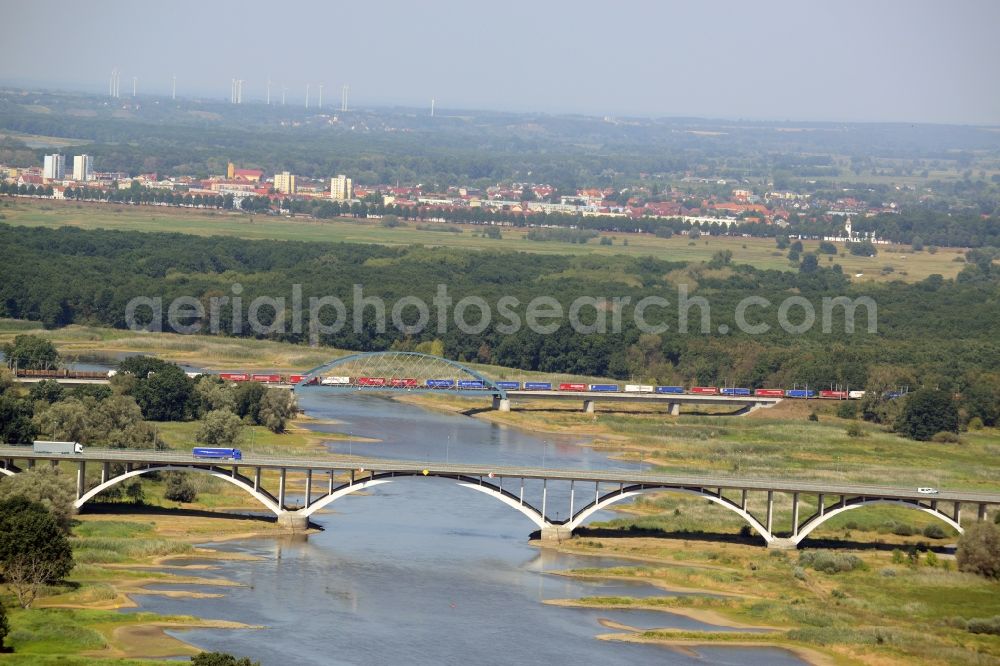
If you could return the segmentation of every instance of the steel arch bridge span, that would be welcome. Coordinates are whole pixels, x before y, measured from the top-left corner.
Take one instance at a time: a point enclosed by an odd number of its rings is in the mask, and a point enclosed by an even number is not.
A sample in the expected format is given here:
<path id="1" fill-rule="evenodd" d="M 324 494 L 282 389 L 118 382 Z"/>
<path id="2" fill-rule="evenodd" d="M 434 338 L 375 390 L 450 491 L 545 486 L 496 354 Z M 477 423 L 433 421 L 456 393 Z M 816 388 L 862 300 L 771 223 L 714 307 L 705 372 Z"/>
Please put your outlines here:
<path id="1" fill-rule="evenodd" d="M 419 352 L 398 351 L 356 353 L 336 359 L 307 371 L 294 388 L 306 387 L 312 382 L 321 380 L 324 374 L 358 377 L 372 377 L 390 379 L 411 378 L 421 380 L 441 378 L 482 382 L 483 389 L 460 389 L 457 385 L 452 389 L 443 388 L 433 389 L 422 385 L 418 387 L 392 386 L 359 386 L 355 384 L 327 388 L 389 392 L 411 392 L 415 390 L 448 393 L 490 395 L 503 399 L 507 398 L 506 390 L 500 388 L 494 380 L 461 363 L 444 358 Z"/>
<path id="2" fill-rule="evenodd" d="M 207 474 L 226 481 L 245 491 L 278 517 L 283 513 L 278 500 L 269 493 L 258 486 L 255 490 L 255 481 L 233 472 L 213 467 L 186 466 L 180 465 L 167 465 L 148 467 L 127 471 L 108 479 L 81 495 L 74 503 L 74 508 L 79 509 L 87 502 L 102 492 L 118 484 L 127 479 L 154 472 L 169 471 L 193 472 Z"/>
<path id="3" fill-rule="evenodd" d="M 796 546 L 814 530 L 833 517 L 847 511 L 862 508 L 869 505 L 882 504 L 901 506 L 911 509 L 922 511 L 942 521 L 962 535 L 964 532 L 956 517 L 950 516 L 939 510 L 934 506 L 922 504 L 919 500 L 911 500 L 857 497 L 815 513 L 804 521 L 798 528 L 797 533 L 791 540 Z"/>

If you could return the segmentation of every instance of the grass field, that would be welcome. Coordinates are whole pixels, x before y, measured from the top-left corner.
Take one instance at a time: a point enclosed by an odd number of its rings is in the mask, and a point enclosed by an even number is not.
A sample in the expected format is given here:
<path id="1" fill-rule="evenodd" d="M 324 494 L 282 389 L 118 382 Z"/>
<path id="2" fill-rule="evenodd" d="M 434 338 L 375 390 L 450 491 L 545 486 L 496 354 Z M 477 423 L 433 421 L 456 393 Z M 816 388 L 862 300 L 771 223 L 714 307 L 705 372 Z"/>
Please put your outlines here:
<path id="1" fill-rule="evenodd" d="M 613 239 L 612 246 L 599 245 L 595 239 L 586 245 L 558 242 L 538 242 L 525 239 L 526 230 L 504 228 L 502 240 L 482 238 L 476 225 L 461 225 L 462 233 L 417 230 L 413 225 L 389 229 L 381 227 L 378 221 L 293 219 L 225 212 L 203 212 L 167 207 L 111 205 L 17 198 L 4 200 L 0 206 L 1 222 L 16 225 L 51 227 L 71 226 L 80 228 L 175 232 L 198 235 L 218 235 L 254 239 L 348 242 L 388 245 L 407 245 L 418 244 L 479 250 L 489 249 L 551 254 L 588 254 L 652 256 L 667 260 L 690 262 L 707 261 L 719 250 L 730 250 L 736 263 L 750 264 L 763 269 L 790 270 L 795 268 L 776 247 L 773 239 L 706 237 L 693 241 L 681 236 L 665 239 L 646 234 L 602 234 Z M 843 252 L 831 261 L 827 256 L 821 257 L 821 264 L 839 263 L 848 275 L 864 274 L 858 281 L 920 280 L 934 273 L 953 278 L 965 264 L 953 261 L 961 251 L 954 249 L 915 253 L 905 246 L 887 246 L 875 257 L 856 257 Z M 815 249 L 819 242 L 804 241 L 806 252 Z M 892 267 L 892 273 L 882 274 L 883 267 Z"/>

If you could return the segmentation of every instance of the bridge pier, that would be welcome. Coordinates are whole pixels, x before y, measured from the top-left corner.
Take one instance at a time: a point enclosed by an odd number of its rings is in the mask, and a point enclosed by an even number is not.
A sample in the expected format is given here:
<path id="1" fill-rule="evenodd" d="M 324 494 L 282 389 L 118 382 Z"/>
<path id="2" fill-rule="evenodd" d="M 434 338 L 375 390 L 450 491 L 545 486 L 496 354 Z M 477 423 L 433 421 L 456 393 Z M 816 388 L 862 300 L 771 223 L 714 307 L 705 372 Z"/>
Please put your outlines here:
<path id="1" fill-rule="evenodd" d="M 674 416 L 679 416 L 680 412 L 680 403 L 669 403 L 668 408 L 669 415 Z"/>
<path id="2" fill-rule="evenodd" d="M 309 523 L 309 518 L 298 511 L 282 511 L 277 517 L 277 523 L 281 526 L 289 529 L 293 531 L 303 531 L 308 529 Z"/>
<path id="3" fill-rule="evenodd" d="M 492 409 L 504 412 L 509 412 L 511 408 L 510 398 L 501 398 L 498 396 L 493 396 L 492 403 Z"/>
<path id="4" fill-rule="evenodd" d="M 595 400 L 583 400 L 583 409 L 585 413 L 595 413 Z"/>
<path id="5" fill-rule="evenodd" d="M 541 529 L 540 533 L 540 537 L 543 542 L 559 542 L 571 539 L 573 530 L 564 525 L 549 525 Z"/>
<path id="6" fill-rule="evenodd" d="M 766 547 L 770 550 L 793 550 L 797 549 L 797 545 L 793 539 L 789 538 L 773 538 L 772 540 L 767 542 Z"/>

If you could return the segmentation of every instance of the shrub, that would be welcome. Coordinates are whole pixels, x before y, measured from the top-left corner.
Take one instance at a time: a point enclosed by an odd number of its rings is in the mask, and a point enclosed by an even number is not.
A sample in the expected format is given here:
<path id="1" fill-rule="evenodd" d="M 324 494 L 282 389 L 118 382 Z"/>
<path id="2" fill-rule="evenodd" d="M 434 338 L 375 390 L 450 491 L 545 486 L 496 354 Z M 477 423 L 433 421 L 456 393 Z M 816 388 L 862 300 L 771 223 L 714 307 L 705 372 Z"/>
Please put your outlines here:
<path id="1" fill-rule="evenodd" d="M 898 536 L 912 536 L 917 532 L 913 527 L 909 525 L 904 523 L 900 523 L 893 526 L 892 533 Z"/>
<path id="2" fill-rule="evenodd" d="M 937 567 L 939 563 L 937 555 L 932 551 L 928 551 L 926 554 L 925 560 L 928 567 Z"/>
<path id="3" fill-rule="evenodd" d="M 819 418 L 817 412 L 814 410 L 809 414 L 808 419 L 811 422 L 818 422 Z"/>
<path id="4" fill-rule="evenodd" d="M 840 418 L 847 419 L 853 419 L 857 417 L 858 413 L 858 405 L 856 402 L 844 401 L 837 407 L 836 415 Z"/>
<path id="5" fill-rule="evenodd" d="M 984 425 L 983 421 L 980 417 L 976 416 L 969 420 L 967 428 L 971 431 L 978 431 L 983 429 Z"/>
<path id="6" fill-rule="evenodd" d="M 892 551 L 892 562 L 895 564 L 903 564 L 905 561 L 905 557 L 903 552 L 897 548 Z"/>
<path id="7" fill-rule="evenodd" d="M 197 491 L 186 474 L 182 473 L 170 473 L 167 479 L 166 488 L 164 494 L 165 499 L 185 503 L 193 502 L 197 497 Z"/>
<path id="8" fill-rule="evenodd" d="M 1000 635 L 1000 616 L 994 616 L 990 618 L 977 618 L 969 619 L 966 624 L 969 632 L 977 634 L 983 634 Z"/>
<path id="9" fill-rule="evenodd" d="M 832 574 L 851 571 L 864 568 L 864 562 L 858 557 L 851 554 L 843 554 L 825 550 L 803 551 L 799 557 L 799 564 L 803 567 L 809 567 L 825 573 Z"/>
<path id="10" fill-rule="evenodd" d="M 946 533 L 940 525 L 932 524 L 925 527 L 922 532 L 923 535 L 929 538 L 938 539 L 942 539 L 946 537 Z"/>
<path id="11" fill-rule="evenodd" d="M 855 438 L 860 438 L 867 437 L 868 433 L 864 429 L 859 423 L 853 423 L 848 426 L 846 430 L 846 434 L 850 437 Z"/>
<path id="12" fill-rule="evenodd" d="M 937 433 L 931 438 L 933 442 L 940 443 L 960 443 L 961 439 L 957 433 L 946 431 L 942 431 Z"/>
<path id="13" fill-rule="evenodd" d="M 979 522 L 969 526 L 958 541 L 956 556 L 959 570 L 964 572 L 977 574 L 988 578 L 1000 578 L 1000 531 L 995 524 L 987 522 Z"/>

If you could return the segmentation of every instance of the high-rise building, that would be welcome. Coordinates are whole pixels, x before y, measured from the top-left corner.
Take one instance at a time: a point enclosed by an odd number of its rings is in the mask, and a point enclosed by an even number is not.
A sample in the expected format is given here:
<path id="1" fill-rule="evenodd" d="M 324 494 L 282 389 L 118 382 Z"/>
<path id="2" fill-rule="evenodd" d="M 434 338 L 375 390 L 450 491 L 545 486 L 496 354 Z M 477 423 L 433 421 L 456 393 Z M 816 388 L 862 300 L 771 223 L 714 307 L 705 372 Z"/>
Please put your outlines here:
<path id="1" fill-rule="evenodd" d="M 331 179 L 331 198 L 337 200 L 349 200 L 353 198 L 353 192 L 352 179 L 348 178 L 344 175 L 339 175 Z"/>
<path id="2" fill-rule="evenodd" d="M 93 179 L 93 158 L 86 154 L 74 156 L 73 164 L 73 179 L 76 181 L 89 181 Z"/>
<path id="3" fill-rule="evenodd" d="M 274 180 L 274 189 L 278 192 L 285 194 L 295 194 L 296 190 L 295 176 L 286 171 L 275 175 Z"/>
<path id="4" fill-rule="evenodd" d="M 60 154 L 53 154 L 44 156 L 43 178 L 50 180 L 62 180 L 65 176 L 65 156 Z"/>

